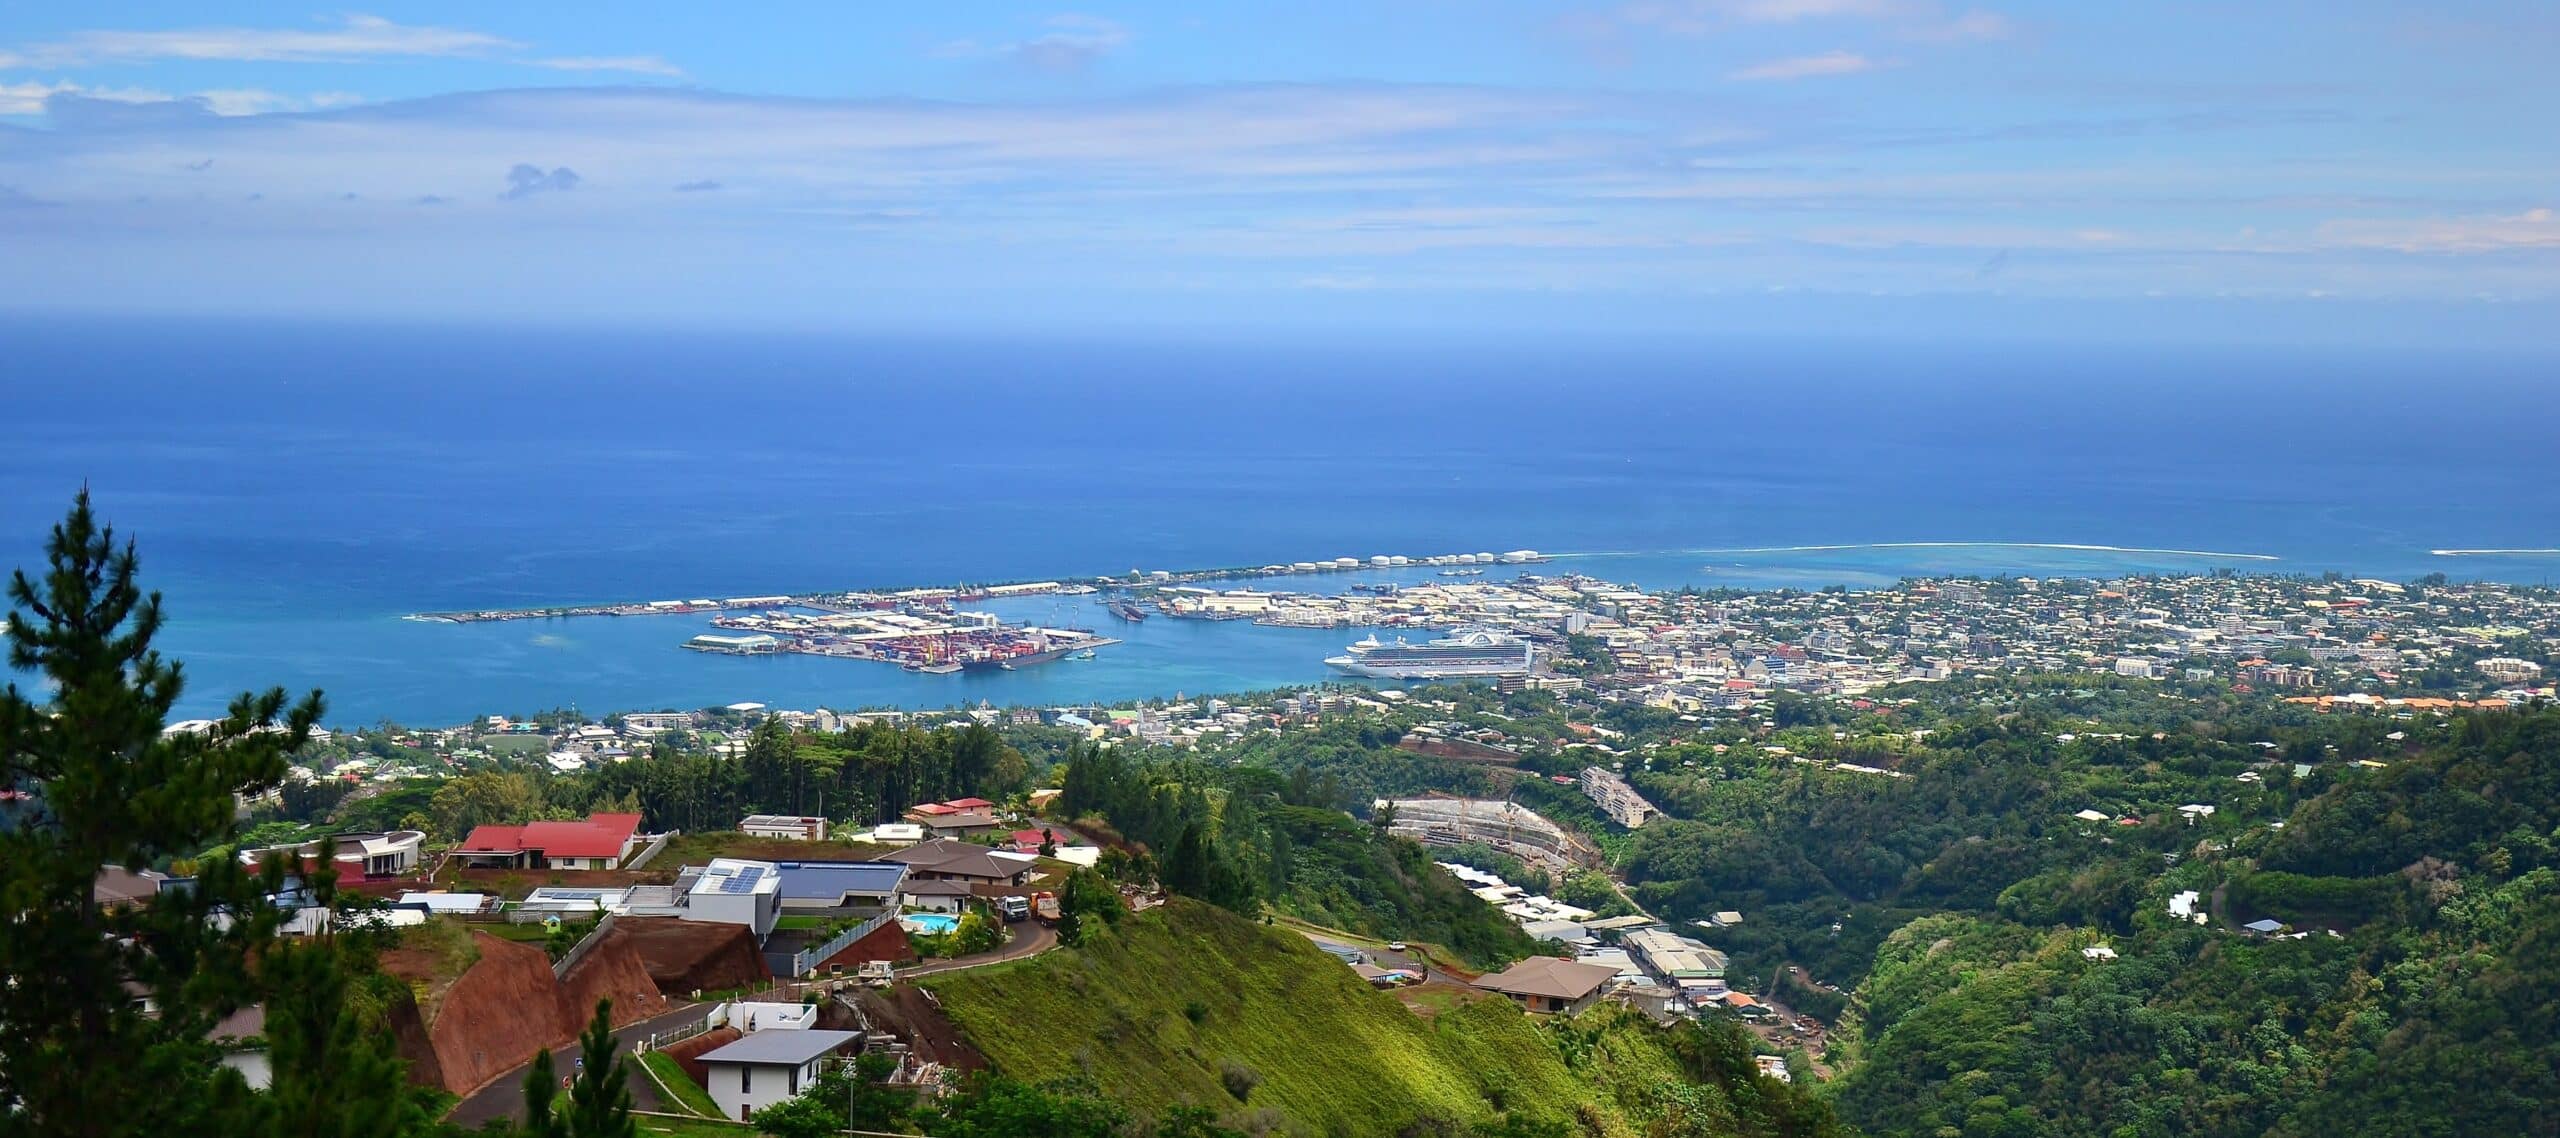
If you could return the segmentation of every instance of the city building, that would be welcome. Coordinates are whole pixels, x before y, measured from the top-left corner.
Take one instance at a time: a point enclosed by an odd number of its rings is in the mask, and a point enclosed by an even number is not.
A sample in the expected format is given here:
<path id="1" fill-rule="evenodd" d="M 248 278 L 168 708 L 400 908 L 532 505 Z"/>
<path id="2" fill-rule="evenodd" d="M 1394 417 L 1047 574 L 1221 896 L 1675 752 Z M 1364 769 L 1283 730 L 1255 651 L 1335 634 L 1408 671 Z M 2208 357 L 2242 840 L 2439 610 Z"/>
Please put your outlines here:
<path id="1" fill-rule="evenodd" d="M 1627 933 L 1623 941 L 1631 956 L 1659 981 L 1692 996 L 1719 997 L 1726 991 L 1725 974 L 1728 964 L 1726 954 L 1666 930 L 1652 929 Z"/>
<path id="2" fill-rule="evenodd" d="M 1591 766 L 1583 769 L 1580 775 L 1580 788 L 1612 821 L 1629 829 L 1638 828 L 1660 813 L 1618 774 L 1600 766 Z"/>

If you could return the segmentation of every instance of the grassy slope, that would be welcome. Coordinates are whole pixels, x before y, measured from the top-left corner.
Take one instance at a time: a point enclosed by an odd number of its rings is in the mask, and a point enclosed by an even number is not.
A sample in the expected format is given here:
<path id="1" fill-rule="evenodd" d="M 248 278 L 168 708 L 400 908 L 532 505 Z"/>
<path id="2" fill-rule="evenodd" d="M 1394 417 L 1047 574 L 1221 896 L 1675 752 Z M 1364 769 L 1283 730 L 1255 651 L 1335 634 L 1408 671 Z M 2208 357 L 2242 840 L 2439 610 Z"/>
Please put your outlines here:
<path id="1" fill-rule="evenodd" d="M 1311 1134 L 1377 1134 L 1427 1112 L 1470 1121 L 1494 1115 L 1493 1094 L 1527 1113 L 1562 1119 L 1590 1112 L 1609 1130 L 1632 1132 L 1603 1084 L 1641 1088 L 1672 1077 L 1669 1061 L 1647 1033 L 1615 1032 L 1608 1047 L 1590 1048 L 1582 1073 L 1568 1067 L 1558 1046 L 1506 1000 L 1475 1003 L 1425 1021 L 1365 984 L 1298 934 L 1263 927 L 1205 905 L 1181 902 L 1127 918 L 1116 937 L 1082 950 L 1062 950 L 1013 966 L 955 973 L 925 981 L 969 1040 L 1008 1074 L 1033 1081 L 1083 1074 L 1109 1094 L 1141 1110 L 1187 1101 L 1231 1115 L 1271 1108 Z M 1261 1079 L 1244 1104 L 1226 1092 L 1220 1073 L 1229 1061 L 1251 1068 Z M 1197 1025 L 1185 1013 L 1195 1000 L 1206 1011 Z"/>
<path id="2" fill-rule="evenodd" d="M 654 1079 L 654 1084 L 676 1100 L 675 1105 L 685 1112 L 708 1118 L 721 1119 L 723 1114 L 715 1100 L 672 1058 L 660 1052 L 651 1051 L 639 1056 L 639 1061 L 647 1070 L 633 1073 L 630 1077 L 637 1079 Z"/>

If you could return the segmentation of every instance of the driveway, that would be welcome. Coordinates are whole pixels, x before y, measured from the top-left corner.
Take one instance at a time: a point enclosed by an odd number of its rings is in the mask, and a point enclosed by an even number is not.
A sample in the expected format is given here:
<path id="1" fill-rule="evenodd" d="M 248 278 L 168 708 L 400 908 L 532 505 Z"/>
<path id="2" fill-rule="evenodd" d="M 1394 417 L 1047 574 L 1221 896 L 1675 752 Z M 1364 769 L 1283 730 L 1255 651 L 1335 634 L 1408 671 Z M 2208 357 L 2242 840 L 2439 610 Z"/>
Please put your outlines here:
<path id="1" fill-rule="evenodd" d="M 531 1065 L 529 1061 L 461 1100 L 447 1118 L 465 1129 L 475 1129 L 494 1119 L 521 1120 L 525 1106 L 523 1080 Z M 682 1009 L 632 1024 L 615 1032 L 618 1055 L 629 1056 L 632 1041 L 699 1022 L 711 1005 L 691 1004 Z M 626 1081 L 636 1109 L 682 1113 L 681 1107 L 662 1104 L 655 1082 L 633 1061 L 626 1060 Z M 558 1075 L 574 1075 L 579 1051 L 574 1042 L 553 1051 L 553 1068 Z"/>
<path id="2" fill-rule="evenodd" d="M 1004 945 L 993 951 L 895 969 L 897 978 L 904 979 L 1027 958 L 1049 950 L 1058 944 L 1057 935 L 1053 928 L 1031 921 L 1011 925 L 1013 937 Z"/>
<path id="3" fill-rule="evenodd" d="M 1428 982 L 1435 981 L 1472 988 L 1473 979 L 1443 969 L 1418 949 L 1405 952 L 1392 951 L 1382 943 L 1353 938 L 1344 934 L 1316 931 L 1312 928 L 1291 925 L 1302 935 L 1319 944 L 1356 949 L 1365 954 L 1372 965 L 1384 969 L 1401 969 L 1419 974 Z"/>

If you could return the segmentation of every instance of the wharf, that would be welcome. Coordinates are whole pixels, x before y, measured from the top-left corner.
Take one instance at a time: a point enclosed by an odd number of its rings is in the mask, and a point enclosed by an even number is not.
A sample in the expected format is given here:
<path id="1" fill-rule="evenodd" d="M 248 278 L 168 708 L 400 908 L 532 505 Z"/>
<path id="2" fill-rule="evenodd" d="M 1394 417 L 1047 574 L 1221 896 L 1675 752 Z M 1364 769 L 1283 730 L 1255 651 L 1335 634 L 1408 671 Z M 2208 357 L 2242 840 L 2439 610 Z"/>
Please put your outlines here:
<path id="1" fill-rule="evenodd" d="M 1022 581 L 983 585 L 932 586 L 888 591 L 843 590 L 755 596 L 421 612 L 404 617 L 415 621 L 458 624 L 605 616 L 655 616 L 800 608 L 835 614 L 909 606 L 980 602 L 985 600 L 1046 595 L 1088 595 L 1103 589 L 1128 589 L 1250 577 L 1275 577 L 1414 567 L 1515 565 L 1543 563 L 1552 558 L 1531 549 L 1500 554 L 1376 555 L 1367 558 L 1339 557 L 1328 560 L 1148 573 L 1067 581 Z"/>

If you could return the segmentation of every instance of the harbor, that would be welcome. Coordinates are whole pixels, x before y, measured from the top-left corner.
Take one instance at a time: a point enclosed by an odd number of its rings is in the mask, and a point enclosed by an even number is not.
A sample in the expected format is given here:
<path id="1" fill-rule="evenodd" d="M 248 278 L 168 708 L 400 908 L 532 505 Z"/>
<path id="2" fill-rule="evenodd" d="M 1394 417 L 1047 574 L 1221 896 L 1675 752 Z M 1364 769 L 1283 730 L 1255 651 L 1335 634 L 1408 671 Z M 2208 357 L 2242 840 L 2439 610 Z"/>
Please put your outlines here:
<path id="1" fill-rule="evenodd" d="M 1016 670 L 1061 660 L 1086 659 L 1122 640 L 1076 625 L 1063 598 L 1092 597 L 1105 614 L 1127 626 L 1137 626 L 1155 612 L 1194 619 L 1254 618 L 1256 624 L 1310 628 L 1339 628 L 1367 622 L 1414 624 L 1408 617 L 1326 610 L 1321 594 L 1224 592 L 1196 584 L 1259 577 L 1435 570 L 1446 576 L 1480 576 L 1487 567 L 1532 565 L 1548 559 L 1534 550 L 1497 554 L 1375 555 L 1237 568 L 1145 572 L 1135 569 L 1125 576 L 912 588 L 890 591 L 844 591 L 413 613 L 407 620 L 435 624 L 468 625 L 597 617 L 710 616 L 711 630 L 681 643 L 692 652 L 734 656 L 790 655 L 872 661 L 927 675 Z M 1042 619 L 1010 621 L 992 612 L 958 607 L 1054 599 Z M 1198 598 L 1291 597 L 1290 605 L 1264 612 Z M 1400 597 L 1399 589 L 1363 583 L 1361 599 L 1375 604 Z"/>
<path id="2" fill-rule="evenodd" d="M 678 615 L 791 607 L 836 611 L 980 602 L 984 600 L 1052 595 L 1090 595 L 1111 589 L 1156 588 L 1201 581 L 1341 573 L 1420 567 L 1450 567 L 1442 575 L 1481 574 L 1484 566 L 1540 564 L 1551 558 L 1532 549 L 1500 553 L 1345 556 L 1325 560 L 1178 571 L 1132 571 L 1124 576 L 921 587 L 890 591 L 843 591 L 530 607 L 451 610 L 408 614 L 407 620 L 454 624 L 605 616 L 610 617 Z"/>
<path id="3" fill-rule="evenodd" d="M 1091 658 L 1096 649 L 1121 643 L 1087 629 L 1008 623 L 991 613 L 938 610 L 913 606 L 900 609 L 803 612 L 772 610 L 716 618 L 711 623 L 724 632 L 696 636 L 685 645 L 693 650 L 745 655 L 779 652 L 889 663 L 914 672 L 937 675 L 972 670 L 1010 670 L 1071 658 Z"/>

